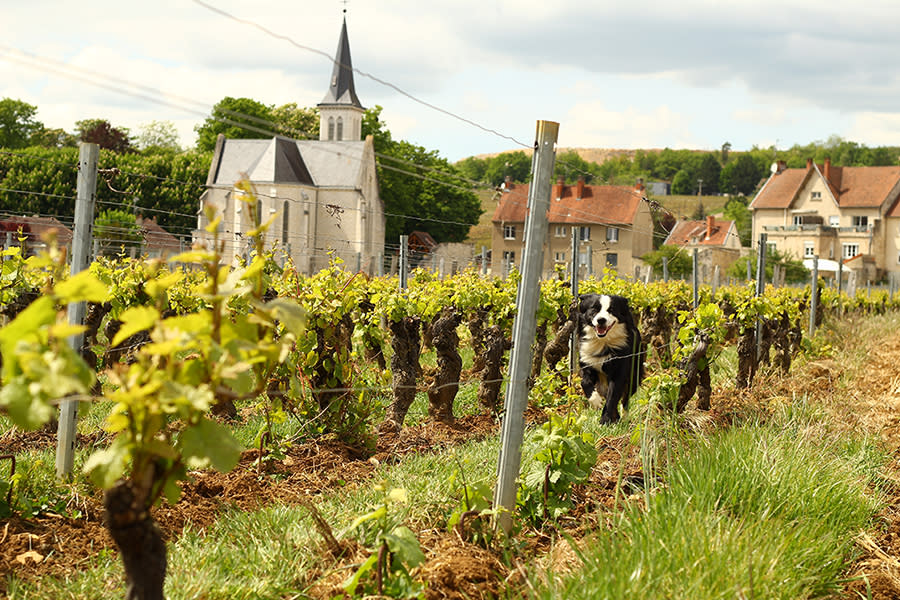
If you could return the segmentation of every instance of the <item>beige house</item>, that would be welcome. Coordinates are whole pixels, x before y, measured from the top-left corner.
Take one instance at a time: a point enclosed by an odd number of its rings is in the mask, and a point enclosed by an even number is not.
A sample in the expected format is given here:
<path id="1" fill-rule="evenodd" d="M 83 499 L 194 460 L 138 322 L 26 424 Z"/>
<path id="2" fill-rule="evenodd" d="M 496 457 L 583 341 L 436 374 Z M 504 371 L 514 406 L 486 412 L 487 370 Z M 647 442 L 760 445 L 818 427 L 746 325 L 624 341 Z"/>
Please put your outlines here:
<path id="1" fill-rule="evenodd" d="M 709 280 L 716 268 L 722 273 L 739 258 L 744 250 L 734 221 L 717 219 L 712 215 L 708 215 L 705 220 L 681 220 L 677 222 L 667 237 L 663 244 L 679 246 L 692 254 L 694 249 L 698 249 L 698 262 L 701 270 L 706 272 L 703 280 Z"/>
<path id="2" fill-rule="evenodd" d="M 605 267 L 609 267 L 624 275 L 633 275 L 635 266 L 644 266 L 639 258 L 652 250 L 653 223 L 648 203 L 643 201 L 644 193 L 642 184 L 632 188 L 626 186 L 588 185 L 581 179 L 573 186 L 564 184 L 561 179 L 551 189 L 548 238 L 544 248 L 543 278 L 551 277 L 558 268 L 570 272 L 573 259 L 581 274 L 600 274 Z M 529 186 L 514 184 L 506 180 L 493 220 L 491 272 L 497 276 L 504 276 L 512 265 L 520 269 L 524 251 L 525 220 Z M 577 236 L 577 256 L 572 256 L 572 242 L 573 230 Z"/>
<path id="3" fill-rule="evenodd" d="M 866 281 L 880 280 L 891 272 L 900 271 L 900 210 L 897 205 L 900 194 L 900 166 L 870 167 L 836 167 L 827 158 L 822 166 L 808 159 L 806 168 L 786 168 L 784 161 L 773 164 L 773 172 L 750 205 L 753 216 L 753 239 L 758 241 L 760 233 L 766 233 L 768 246 L 802 259 L 814 257 L 843 262 L 846 269 L 854 271 Z"/>
<path id="4" fill-rule="evenodd" d="M 383 259 L 385 224 L 384 206 L 379 194 L 373 138 L 360 139 L 363 109 L 355 92 L 346 25 L 344 21 L 328 91 L 320 107 L 320 140 L 298 140 L 277 136 L 266 139 L 218 139 L 207 179 L 207 189 L 202 196 L 194 242 L 209 245 L 212 235 L 205 231 L 207 224 L 204 207 L 213 205 L 223 217 L 217 234 L 224 243 L 224 260 L 228 262 L 247 257 L 251 249 L 247 232 L 274 218 L 264 238 L 267 249 L 276 248 L 283 256 L 291 258 L 299 272 L 311 274 L 326 266 L 333 255 L 342 259 L 346 268 L 378 272 L 378 262 Z M 235 185 L 242 178 L 250 182 L 255 203 L 248 203 L 249 196 Z"/>

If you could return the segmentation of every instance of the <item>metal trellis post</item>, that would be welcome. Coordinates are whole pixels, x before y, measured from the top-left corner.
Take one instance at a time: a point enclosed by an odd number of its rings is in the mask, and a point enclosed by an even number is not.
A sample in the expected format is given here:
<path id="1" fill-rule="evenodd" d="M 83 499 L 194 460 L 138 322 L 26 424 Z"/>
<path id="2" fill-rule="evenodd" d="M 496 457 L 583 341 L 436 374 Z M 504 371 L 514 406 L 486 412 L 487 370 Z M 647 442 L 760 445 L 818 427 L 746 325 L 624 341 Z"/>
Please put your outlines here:
<path id="1" fill-rule="evenodd" d="M 496 520 L 496 525 L 509 532 L 512 525 L 512 513 L 515 507 L 517 488 L 516 484 L 521 460 L 521 446 L 524 435 L 524 415 L 528 394 L 526 380 L 530 373 L 532 348 L 536 327 L 536 315 L 540 293 L 540 278 L 543 260 L 543 249 L 548 227 L 547 212 L 549 208 L 551 180 L 555 159 L 555 147 L 558 135 L 559 124 L 551 121 L 537 121 L 533 173 L 533 182 L 529 190 L 524 257 L 522 263 L 522 277 L 518 286 L 517 309 L 513 329 L 513 342 L 510 357 L 509 380 L 506 393 L 502 423 L 497 485 L 494 498 L 494 506 L 502 509 Z"/>
<path id="2" fill-rule="evenodd" d="M 71 274 L 75 275 L 88 267 L 92 243 L 92 227 L 96 197 L 97 169 L 99 146 L 95 144 L 81 143 L 79 153 L 79 167 L 77 177 L 77 192 L 71 260 Z M 74 449 L 78 400 L 63 400 L 60 405 L 60 412 L 58 424 L 56 462 L 56 475 L 61 478 L 71 474 L 74 460 Z M 86 307 L 84 301 L 68 305 L 68 320 L 70 324 L 83 325 Z M 83 332 L 70 337 L 70 344 L 76 352 L 80 353 L 84 337 Z"/>

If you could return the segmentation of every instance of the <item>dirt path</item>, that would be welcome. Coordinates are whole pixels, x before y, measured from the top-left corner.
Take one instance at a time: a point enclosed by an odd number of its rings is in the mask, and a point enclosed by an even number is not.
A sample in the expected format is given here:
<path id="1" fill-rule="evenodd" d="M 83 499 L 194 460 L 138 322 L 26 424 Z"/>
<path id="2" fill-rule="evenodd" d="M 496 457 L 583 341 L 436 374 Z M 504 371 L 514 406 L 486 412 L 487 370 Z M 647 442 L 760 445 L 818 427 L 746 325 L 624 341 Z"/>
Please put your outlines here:
<path id="1" fill-rule="evenodd" d="M 462 418 L 454 428 L 437 424 L 405 429 L 401 435 L 381 439 L 375 462 L 356 455 L 334 439 L 295 446 L 284 460 L 265 463 L 265 470 L 279 472 L 279 479 L 257 477 L 255 466 L 256 451 L 246 451 L 238 468 L 228 474 L 200 473 L 185 488 L 185 498 L 175 506 L 162 506 L 154 512 L 169 540 L 177 536 L 188 521 L 201 528 L 210 525 L 227 504 L 250 510 L 258 507 L 260 498 L 295 504 L 297 497 L 319 494 L 340 482 L 353 484 L 368 480 L 377 462 L 395 462 L 408 452 L 433 451 L 496 431 L 496 423 L 485 417 Z M 750 407 L 773 401 L 789 402 L 793 394 L 808 394 L 840 417 L 834 420 L 849 430 L 863 430 L 882 437 L 895 458 L 883 474 L 886 480 L 900 483 L 900 331 L 889 332 L 870 342 L 864 368 L 854 369 L 836 360 L 822 360 L 795 366 L 790 377 L 764 379 L 750 394 L 737 394 L 732 390 L 717 390 L 712 401 L 713 409 L 706 419 L 712 425 L 726 423 Z M 0 520 L 0 598 L 4 591 L 8 572 L 30 579 L 73 574 L 83 569 L 101 549 L 113 547 L 103 524 L 98 498 L 79 498 L 83 518 L 71 519 L 50 513 L 32 520 L 14 519 Z M 506 585 L 516 585 L 515 564 L 511 572 L 491 554 L 452 535 L 430 533 L 422 541 L 429 560 L 419 575 L 429 581 L 428 598 L 475 598 L 502 594 Z M 900 599 L 900 484 L 877 519 L 878 526 L 858 537 L 859 557 L 846 572 L 851 581 L 843 598 Z M 589 483 L 579 490 L 575 516 L 588 505 L 600 503 L 612 509 L 617 501 L 616 485 L 621 474 L 626 482 L 640 479 L 640 462 L 630 452 L 627 438 L 603 439 L 599 460 Z M 563 568 L 577 568 L 575 556 L 561 556 L 567 545 L 554 546 L 551 538 L 538 536 L 528 554 Z M 323 581 L 321 598 L 340 591 Z M 853 377 L 847 387 L 838 383 L 843 376 Z M 26 440 L 30 446 L 42 440 L 35 438 Z"/>

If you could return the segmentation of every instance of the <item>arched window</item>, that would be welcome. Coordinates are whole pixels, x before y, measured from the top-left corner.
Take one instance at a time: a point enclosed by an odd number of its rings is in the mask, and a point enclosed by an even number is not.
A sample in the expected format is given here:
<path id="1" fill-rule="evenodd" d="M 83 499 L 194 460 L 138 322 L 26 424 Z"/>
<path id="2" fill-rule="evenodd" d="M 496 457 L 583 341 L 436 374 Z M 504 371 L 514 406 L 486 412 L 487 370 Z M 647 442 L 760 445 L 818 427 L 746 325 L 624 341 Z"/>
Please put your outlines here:
<path id="1" fill-rule="evenodd" d="M 289 221 L 289 206 L 288 201 L 284 201 L 283 206 L 282 236 L 282 244 L 286 246 L 288 241 Z"/>
<path id="2" fill-rule="evenodd" d="M 329 117 L 328 122 L 328 140 L 334 140 L 335 132 L 335 125 L 333 117 Z"/>
<path id="3" fill-rule="evenodd" d="M 343 122 L 342 117 L 338 117 L 337 120 L 337 130 L 336 139 L 340 142 L 343 138 Z"/>

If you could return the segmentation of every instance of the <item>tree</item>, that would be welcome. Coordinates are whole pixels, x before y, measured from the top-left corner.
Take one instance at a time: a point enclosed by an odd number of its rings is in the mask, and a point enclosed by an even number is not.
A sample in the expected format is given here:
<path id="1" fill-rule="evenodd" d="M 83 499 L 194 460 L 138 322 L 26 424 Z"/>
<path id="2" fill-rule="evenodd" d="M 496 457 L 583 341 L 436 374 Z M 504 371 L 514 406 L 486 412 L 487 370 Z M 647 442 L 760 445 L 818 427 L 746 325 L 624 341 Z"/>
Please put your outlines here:
<path id="1" fill-rule="evenodd" d="M 702 180 L 702 193 L 709 195 L 716 195 L 719 191 L 719 184 L 722 167 L 713 153 L 707 153 L 702 156 L 696 174 L 698 182 L 698 193 L 700 193 L 699 184 L 699 180 Z"/>
<path id="2" fill-rule="evenodd" d="M 767 248 L 765 269 L 767 281 L 771 281 L 773 276 L 775 263 L 785 269 L 785 283 L 802 283 L 808 281 L 810 277 L 810 272 L 803 264 L 801 260 L 782 251 Z M 751 254 L 740 258 L 728 268 L 727 272 L 730 277 L 741 279 L 747 277 L 747 263 L 750 263 L 751 278 L 756 278 L 757 266 L 757 255 Z"/>
<path id="3" fill-rule="evenodd" d="M 71 134 L 60 128 L 49 128 L 43 127 L 31 136 L 30 145 L 48 148 L 56 148 L 77 147 L 77 140 L 75 135 Z"/>
<path id="4" fill-rule="evenodd" d="M 724 207 L 723 213 L 726 218 L 734 221 L 742 245 L 748 247 L 752 246 L 752 214 L 748 207 L 749 202 L 747 198 L 743 196 L 734 196 L 729 199 Z"/>
<path id="5" fill-rule="evenodd" d="M 736 159 L 728 163 L 722 172 L 721 176 L 722 190 L 731 193 L 736 193 L 744 195 L 750 195 L 755 191 L 757 186 L 765 171 L 750 153 L 741 153 Z"/>
<path id="6" fill-rule="evenodd" d="M 320 116 L 318 109 L 314 107 L 310 108 L 299 107 L 296 103 L 288 103 L 271 110 L 271 118 L 277 125 L 277 133 L 295 139 L 319 139 Z"/>
<path id="7" fill-rule="evenodd" d="M 274 136 L 276 127 L 271 107 L 249 98 L 239 98 L 225 97 L 213 106 L 210 116 L 200 125 L 194 128 L 198 135 L 197 148 L 202 151 L 209 151 L 214 150 L 218 134 L 223 134 L 230 139 L 256 139 Z"/>
<path id="8" fill-rule="evenodd" d="M 468 189 L 458 170 L 435 152 L 405 141 L 395 141 L 379 117 L 382 110 L 382 106 L 375 106 L 364 113 L 362 125 L 363 136 L 372 135 L 376 151 L 379 155 L 378 170 L 380 193 L 387 214 L 385 235 L 388 245 L 395 244 L 400 236 L 418 230 L 427 232 L 438 242 L 459 242 L 465 239 L 471 226 L 477 223 L 482 211 L 480 202 L 474 191 Z"/>
<path id="9" fill-rule="evenodd" d="M 5 98 L 0 101 L 0 147 L 13 149 L 26 147 L 30 144 L 32 136 L 43 129 L 43 125 L 34 118 L 38 108 L 19 99 Z"/>
<path id="10" fill-rule="evenodd" d="M 485 172 L 484 177 L 491 185 L 496 186 L 504 182 L 506 177 L 509 176 L 513 182 L 524 183 L 530 180 L 532 157 L 523 151 L 516 151 L 514 152 L 505 152 L 497 155 L 491 158 Z"/>
<path id="11" fill-rule="evenodd" d="M 593 170 L 598 166 L 594 163 L 588 162 L 579 155 L 577 151 L 573 150 L 568 150 L 557 155 L 554 168 L 554 181 L 561 177 L 569 184 L 575 183 L 580 178 L 585 178 L 586 183 L 590 183 L 595 174 Z"/>
<path id="12" fill-rule="evenodd" d="M 94 239 L 99 241 L 101 254 L 111 256 L 128 251 L 132 248 L 140 249 L 141 235 L 134 214 L 125 210 L 117 209 L 102 210 L 94 221 Z"/>
<path id="13" fill-rule="evenodd" d="M 143 151 L 150 150 L 164 150 L 178 152 L 180 151 L 179 138 L 177 130 L 173 122 L 169 121 L 154 121 L 143 124 L 139 127 L 139 132 L 135 140 L 135 144 L 139 150 Z"/>
<path id="14" fill-rule="evenodd" d="M 117 153 L 124 153 L 133 151 L 130 138 L 130 131 L 126 128 L 114 128 L 106 119 L 88 119 L 75 122 L 79 140 L 88 143 L 96 143 L 100 148 L 110 150 Z"/>
<path id="15" fill-rule="evenodd" d="M 678 195 L 687 195 L 692 193 L 692 189 L 693 187 L 690 175 L 685 169 L 680 169 L 675 175 L 672 181 L 672 193 Z"/>
<path id="16" fill-rule="evenodd" d="M 732 147 L 731 143 L 726 141 L 721 147 L 720 157 L 720 161 L 722 165 L 727 165 L 729 158 L 729 153 Z"/>
<path id="17" fill-rule="evenodd" d="M 667 259 L 667 269 L 670 276 L 680 278 L 690 274 L 693 268 L 693 259 L 684 248 L 671 244 L 661 245 L 659 249 L 642 256 L 641 259 L 651 266 L 655 274 L 662 276 L 663 272 L 663 259 Z"/>

